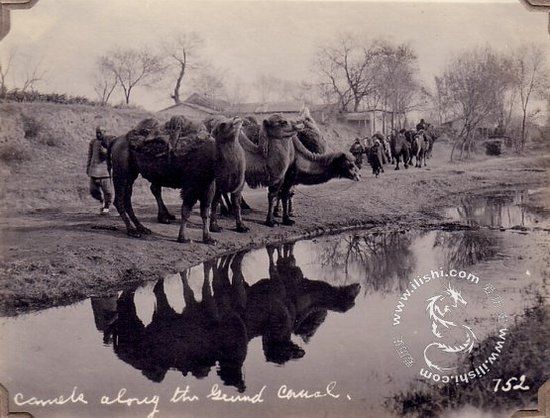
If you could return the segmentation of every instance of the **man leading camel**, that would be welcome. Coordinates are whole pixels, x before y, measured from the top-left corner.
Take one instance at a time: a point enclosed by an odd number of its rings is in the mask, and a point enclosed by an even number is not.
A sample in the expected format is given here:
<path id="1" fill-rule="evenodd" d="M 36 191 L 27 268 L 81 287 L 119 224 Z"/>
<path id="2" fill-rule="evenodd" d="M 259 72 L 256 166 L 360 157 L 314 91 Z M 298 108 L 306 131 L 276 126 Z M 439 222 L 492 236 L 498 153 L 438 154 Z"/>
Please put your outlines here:
<path id="1" fill-rule="evenodd" d="M 100 210 L 101 215 L 105 215 L 109 213 L 109 207 L 112 201 L 112 195 L 110 187 L 110 173 L 107 164 L 107 150 L 103 143 L 104 135 L 100 127 L 96 127 L 96 137 L 91 140 L 89 144 L 86 173 L 90 178 L 90 193 L 93 198 L 101 202 L 102 206 Z"/>

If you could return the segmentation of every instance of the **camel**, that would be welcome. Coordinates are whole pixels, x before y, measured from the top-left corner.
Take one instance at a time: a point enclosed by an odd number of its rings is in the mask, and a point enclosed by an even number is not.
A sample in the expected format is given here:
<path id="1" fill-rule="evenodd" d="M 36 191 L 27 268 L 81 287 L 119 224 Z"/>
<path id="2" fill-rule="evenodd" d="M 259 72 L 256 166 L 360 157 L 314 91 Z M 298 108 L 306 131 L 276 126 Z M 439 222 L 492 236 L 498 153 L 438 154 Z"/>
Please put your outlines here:
<path id="1" fill-rule="evenodd" d="M 360 173 L 358 168 L 355 163 L 355 159 L 350 153 L 338 152 L 323 154 L 315 154 L 311 152 L 294 136 L 293 141 L 295 151 L 293 163 L 289 168 L 285 177 L 285 181 L 281 189 L 280 194 L 282 202 L 283 212 L 282 224 L 287 225 L 293 225 L 295 222 L 289 217 L 289 202 L 292 188 L 299 184 L 308 185 L 322 184 L 336 178 L 346 178 L 355 181 L 360 181 Z"/>
<path id="2" fill-rule="evenodd" d="M 273 215 L 274 201 L 283 182 L 285 173 L 293 160 L 294 149 L 291 138 L 304 127 L 300 122 L 290 122 L 280 115 L 276 114 L 263 121 L 258 132 L 258 143 L 253 143 L 241 129 L 239 136 L 239 142 L 244 150 L 246 163 L 246 182 L 251 188 L 268 187 L 268 198 L 269 208 L 265 223 L 269 226 L 277 225 Z M 158 209 L 158 220 L 168 224 L 173 217 L 168 211 L 162 199 L 161 190 L 162 185 L 158 184 L 155 188 L 150 187 L 157 201 Z M 207 132 L 213 128 L 223 116 L 216 116 L 206 119 L 202 124 Z M 222 231 L 217 222 L 217 209 L 211 211 L 210 231 L 215 232 Z M 225 192 L 221 191 L 222 195 L 216 199 L 216 207 Z"/>
<path id="3" fill-rule="evenodd" d="M 311 115 L 308 108 L 305 106 L 297 120 L 293 121 L 295 125 L 303 125 L 303 127 L 297 131 L 297 136 L 301 143 L 311 152 L 317 154 L 323 154 L 326 150 L 326 145 L 324 141 L 320 130 Z M 259 145 L 261 128 L 257 121 L 251 116 L 243 118 L 242 135 L 258 146 Z M 293 218 L 293 206 L 292 197 L 294 193 L 294 188 L 291 189 L 289 199 L 289 216 Z M 281 200 L 279 195 L 273 212 L 275 217 L 280 216 L 279 212 Z M 225 204 L 225 209 L 221 212 L 230 212 L 231 204 L 228 198 L 224 196 Z M 204 121 L 205 126 L 208 128 L 214 118 L 211 118 Z"/>
<path id="4" fill-rule="evenodd" d="M 323 140 L 321 132 L 315 121 L 311 116 L 309 110 L 306 106 L 300 114 L 298 121 L 304 124 L 304 129 L 298 132 L 297 136 L 299 140 L 306 149 L 315 154 L 324 154 L 326 151 L 326 145 L 324 140 Z M 294 217 L 293 202 L 294 188 L 293 186 L 289 193 L 288 202 L 288 217 Z M 281 199 L 279 196 L 274 211 L 274 216 L 278 217 Z"/>
<path id="5" fill-rule="evenodd" d="M 152 183 L 151 191 L 158 190 L 157 202 L 165 208 L 160 195 L 160 187 L 177 188 L 181 190 L 182 203 L 180 227 L 177 242 L 188 242 L 186 235 L 186 224 L 195 203 L 200 200 L 200 211 L 203 222 L 203 240 L 206 244 L 215 242 L 210 235 L 210 209 L 216 194 L 216 183 L 220 193 L 232 193 L 239 202 L 244 180 L 245 161 L 243 150 L 238 139 L 242 124 L 240 118 L 225 119 L 218 122 L 211 136 L 199 126 L 192 126 L 184 117 L 176 117 L 167 123 L 165 129 L 161 130 L 154 119 L 146 119 L 125 136 L 113 141 L 109 150 L 115 190 L 115 205 L 126 226 L 128 235 L 138 237 L 152 232 L 140 223 L 133 210 L 131 200 L 133 183 L 139 174 Z M 236 214 L 237 231 L 243 232 L 247 230 L 242 221 L 239 209 Z"/>
<path id="6" fill-rule="evenodd" d="M 286 172 L 294 160 L 294 146 L 291 138 L 304 127 L 301 123 L 292 123 L 279 114 L 274 114 L 262 122 L 259 133 L 258 145 L 254 143 L 241 131 L 239 141 L 245 153 L 246 165 L 245 179 L 250 188 L 268 187 L 268 211 L 265 224 L 271 227 L 276 225 L 273 213 L 274 204 L 284 180 Z M 217 224 L 217 210 L 213 207 L 211 226 L 213 231 L 221 230 Z M 207 128 L 211 125 L 211 121 L 204 121 Z"/>
<path id="7" fill-rule="evenodd" d="M 428 150 L 429 145 L 429 141 L 428 136 L 424 135 L 423 131 L 419 131 L 414 135 L 411 149 L 414 153 L 416 160 L 416 164 L 414 165 L 418 168 L 422 168 L 422 161 L 425 167 L 427 165 L 426 161 L 426 157 Z M 410 163 L 412 165 L 412 155 Z"/>
<path id="8" fill-rule="evenodd" d="M 404 168 L 407 169 L 409 164 L 409 158 L 410 144 L 406 139 L 404 134 L 405 130 L 403 128 L 399 133 L 392 135 L 390 143 L 392 156 L 395 158 L 396 164 L 395 170 L 399 170 L 399 164 L 402 156 Z"/>

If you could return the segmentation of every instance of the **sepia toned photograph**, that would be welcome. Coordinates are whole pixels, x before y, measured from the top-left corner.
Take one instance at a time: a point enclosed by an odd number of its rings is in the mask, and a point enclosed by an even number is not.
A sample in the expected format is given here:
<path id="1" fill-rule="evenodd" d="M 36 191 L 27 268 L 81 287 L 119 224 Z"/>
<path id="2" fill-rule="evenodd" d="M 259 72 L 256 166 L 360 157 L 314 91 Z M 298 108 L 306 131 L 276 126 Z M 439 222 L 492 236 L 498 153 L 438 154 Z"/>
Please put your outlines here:
<path id="1" fill-rule="evenodd" d="M 193 417 L 543 418 L 550 413 L 550 2 L 543 0 L 260 1 L 118 0 L 0 0 L 0 418 Z"/>

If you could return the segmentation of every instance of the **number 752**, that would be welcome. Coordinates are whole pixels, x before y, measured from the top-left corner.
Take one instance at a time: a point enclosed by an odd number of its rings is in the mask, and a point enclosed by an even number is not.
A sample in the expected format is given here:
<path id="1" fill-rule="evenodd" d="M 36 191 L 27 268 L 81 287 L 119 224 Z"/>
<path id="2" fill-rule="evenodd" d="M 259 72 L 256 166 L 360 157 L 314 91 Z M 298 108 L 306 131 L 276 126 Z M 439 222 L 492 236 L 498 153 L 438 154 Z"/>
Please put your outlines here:
<path id="1" fill-rule="evenodd" d="M 524 384 L 526 379 L 524 374 L 518 378 L 514 377 L 509 378 L 505 383 L 501 385 L 502 379 L 493 379 L 494 382 L 496 382 L 494 389 L 494 392 L 500 391 L 505 392 L 512 390 L 523 390 L 525 391 L 530 389 L 530 387 Z M 511 383 L 518 380 L 518 383 L 514 385 Z"/>

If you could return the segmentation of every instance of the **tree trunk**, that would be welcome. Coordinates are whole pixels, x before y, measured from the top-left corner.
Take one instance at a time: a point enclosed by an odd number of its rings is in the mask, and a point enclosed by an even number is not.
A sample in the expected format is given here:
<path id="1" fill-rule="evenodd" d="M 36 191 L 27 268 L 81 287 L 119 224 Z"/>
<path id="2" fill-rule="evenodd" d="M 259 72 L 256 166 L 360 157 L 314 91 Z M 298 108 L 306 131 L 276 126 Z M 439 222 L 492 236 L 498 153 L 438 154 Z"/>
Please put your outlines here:
<path id="1" fill-rule="evenodd" d="M 126 105 L 129 105 L 129 101 L 131 92 L 131 88 L 128 88 L 128 90 L 125 90 L 124 93 L 125 97 Z"/>
<path id="2" fill-rule="evenodd" d="M 181 102 L 180 97 L 180 93 L 181 83 L 183 78 L 185 74 L 185 66 L 181 64 L 180 71 L 176 80 L 176 81 L 173 94 L 172 93 L 171 97 L 175 102 L 175 104 L 180 104 Z"/>
<path id="3" fill-rule="evenodd" d="M 521 151 L 525 150 L 524 149 L 525 141 L 525 137 L 526 119 L 526 109 L 523 109 L 522 125 L 521 132 Z"/>

